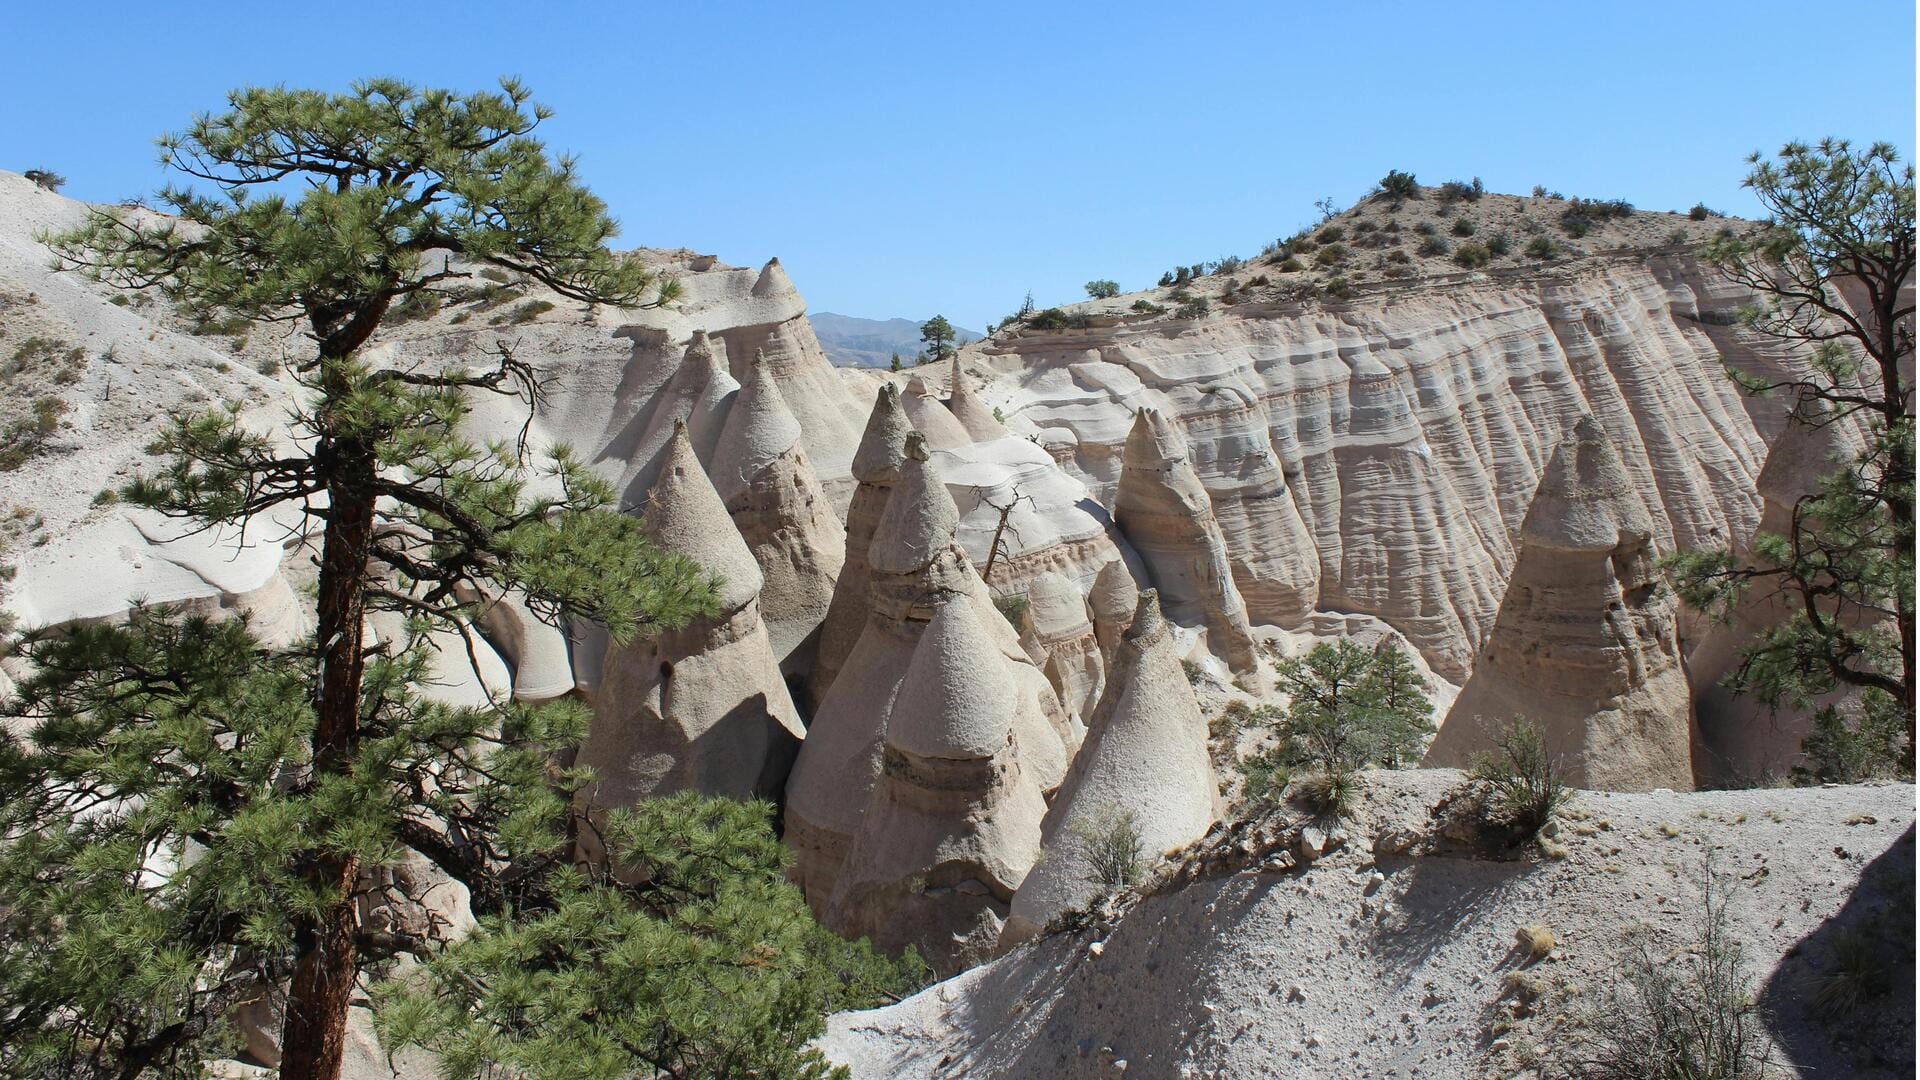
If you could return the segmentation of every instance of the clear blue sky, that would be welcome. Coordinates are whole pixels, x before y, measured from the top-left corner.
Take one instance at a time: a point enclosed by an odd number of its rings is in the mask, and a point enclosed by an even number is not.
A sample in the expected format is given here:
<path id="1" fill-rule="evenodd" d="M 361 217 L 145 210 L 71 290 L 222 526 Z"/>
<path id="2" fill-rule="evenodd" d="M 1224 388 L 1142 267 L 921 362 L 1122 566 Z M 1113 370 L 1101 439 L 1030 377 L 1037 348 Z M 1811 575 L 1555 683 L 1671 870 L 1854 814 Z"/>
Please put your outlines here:
<path id="1" fill-rule="evenodd" d="M 534 3 L 131 4 L 20 0 L 7 4 L 0 50 L 7 99 L 0 125 L 0 169 L 54 168 L 79 198 L 116 199 L 160 186 L 151 140 L 243 83 L 333 87 L 373 74 L 472 90 L 517 73 L 558 116 L 543 130 L 551 146 L 580 154 L 586 178 L 622 218 L 625 244 L 692 247 L 744 265 L 778 254 L 813 308 L 871 317 L 945 315 L 974 329 L 1013 310 L 1029 289 L 1042 305 L 1080 298 L 1080 283 L 1097 276 L 1139 289 L 1169 266 L 1253 250 L 1312 219 L 1315 198 L 1349 204 L 1390 168 L 1410 169 L 1426 182 L 1480 175 L 1491 190 L 1523 193 L 1535 185 L 1657 209 L 1709 206 L 1750 213 L 1754 203 L 1738 188 L 1746 152 L 1827 134 L 1915 145 L 1914 5 L 1909 0 L 1709 3 L 1247 3 L 971 4 L 686 2 L 679 5 Z"/>

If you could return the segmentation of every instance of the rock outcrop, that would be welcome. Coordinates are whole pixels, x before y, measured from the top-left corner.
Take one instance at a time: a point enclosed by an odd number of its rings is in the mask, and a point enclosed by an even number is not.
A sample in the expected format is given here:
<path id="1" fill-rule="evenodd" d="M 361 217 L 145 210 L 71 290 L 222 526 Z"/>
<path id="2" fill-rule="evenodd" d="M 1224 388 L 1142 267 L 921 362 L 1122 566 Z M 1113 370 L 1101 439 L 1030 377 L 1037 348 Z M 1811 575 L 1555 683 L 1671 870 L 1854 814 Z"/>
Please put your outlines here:
<path id="1" fill-rule="evenodd" d="M 914 430 L 902 405 L 898 384 L 884 382 L 879 388 L 860 444 L 851 463 L 852 473 L 857 482 L 846 517 L 843 562 L 820 633 L 815 665 L 808 686 L 815 702 L 822 700 L 860 636 L 870 612 L 868 551 L 900 472 L 907 435 Z"/>
<path id="2" fill-rule="evenodd" d="M 581 792 L 582 803 L 596 810 L 624 806 L 653 795 L 688 789 L 733 798 L 777 796 L 804 732 L 774 657 L 760 611 L 761 573 L 697 458 L 684 424 L 677 424 L 669 443 L 665 463 L 643 510 L 646 533 L 662 550 L 690 558 L 719 581 L 718 614 L 609 649 L 594 701 L 595 715 L 577 762 L 594 770 L 597 779 Z"/>
<path id="3" fill-rule="evenodd" d="M 1424 765 L 1464 767 L 1478 751 L 1489 749 L 1497 726 L 1524 716 L 1541 727 L 1549 753 L 1561 758 L 1572 786 L 1600 790 L 1640 791 L 1658 788 L 1692 790 L 1696 734 L 1676 630 L 1677 601 L 1654 561 L 1652 520 L 1628 470 L 1597 420 L 1581 418 L 1550 460 L 1522 526 L 1515 569 L 1490 637 L 1428 752 Z"/>
<path id="4" fill-rule="evenodd" d="M 951 362 L 950 377 L 950 395 L 946 405 L 948 411 L 968 433 L 973 442 L 986 442 L 1005 437 L 1009 434 L 1001 420 L 994 415 L 992 408 L 981 401 L 973 390 L 967 374 L 962 368 L 960 356 L 956 354 Z"/>
<path id="5" fill-rule="evenodd" d="M 1057 696 L 1075 723 L 1082 726 L 1096 706 L 1105 681 L 1105 661 L 1086 600 L 1073 582 L 1053 572 L 1043 572 L 1030 582 L 1021 619 L 1021 641 L 1029 656 L 1045 673 Z"/>
<path id="6" fill-rule="evenodd" d="M 1776 584 L 1762 578 L 1740 600 L 1727 624 L 1710 626 L 1687 658 L 1703 752 L 1695 764 L 1702 784 L 1751 786 L 1784 776 L 1805 761 L 1800 742 L 1812 732 L 1812 710 L 1771 710 L 1754 695 L 1737 695 L 1719 684 L 1739 666 L 1745 648 L 1799 611 L 1799 596 L 1780 592 Z M 1758 531 L 1782 537 L 1791 533 L 1795 506 L 1801 498 L 1818 492 L 1823 480 L 1862 449 L 1858 429 L 1848 420 L 1835 421 L 1815 400 L 1803 400 L 1772 446 L 1756 483 L 1764 505 Z M 1735 553 L 1748 568 L 1763 565 L 1745 545 Z"/>
<path id="7" fill-rule="evenodd" d="M 952 450 L 973 443 L 973 436 L 950 411 L 924 377 L 915 374 L 908 382 L 903 398 L 903 405 L 914 428 L 925 436 L 929 450 Z"/>
<path id="8" fill-rule="evenodd" d="M 1204 835 L 1222 810 L 1217 781 L 1209 756 L 1207 724 L 1182 669 L 1180 654 L 1153 589 L 1141 593 L 1137 613 L 1115 657 L 1111 677 L 1088 726 L 1087 738 L 1042 825 L 1044 856 L 1015 895 L 1003 941 L 1010 944 L 1037 933 L 1055 915 L 1097 896 L 1102 889 L 1092 880 L 1089 849 L 1119 828 L 1137 829 L 1140 853 L 1147 863 Z"/>
<path id="9" fill-rule="evenodd" d="M 1138 605 L 1139 590 L 1132 573 L 1123 559 L 1115 559 L 1102 567 L 1098 572 L 1088 599 L 1098 640 L 1103 656 L 1110 662 L 1123 634 L 1131 624 Z"/>
<path id="10" fill-rule="evenodd" d="M 702 463 L 711 461 L 739 384 L 729 372 L 724 343 L 715 341 L 705 330 L 694 330 L 668 382 L 652 400 L 644 428 L 635 444 L 625 450 L 626 464 L 620 481 L 630 503 L 638 504 L 652 488 L 665 462 L 677 426 L 684 426 L 695 453 Z"/>
<path id="11" fill-rule="evenodd" d="M 1245 604 L 1235 583 L 1220 528 L 1208 494 L 1195 473 L 1184 439 L 1157 409 L 1143 408 L 1136 416 L 1125 446 L 1123 466 L 1114 500 L 1114 520 L 1146 564 L 1154 586 L 1161 593 L 1167 615 L 1182 622 L 1206 626 L 1209 646 L 1237 671 L 1250 671 L 1257 665 Z"/>
<path id="12" fill-rule="evenodd" d="M 867 936 L 888 952 L 913 945 L 940 975 L 955 973 L 989 958 L 1001 932 L 1012 897 L 1037 857 L 1046 805 L 1037 782 L 1022 765 L 1012 728 L 1019 687 L 975 606 L 965 594 L 948 594 L 919 640 L 890 714 L 884 737 L 880 777 L 827 908 L 824 923 L 846 934 Z"/>
<path id="13" fill-rule="evenodd" d="M 773 379 L 772 366 L 763 353 L 757 356 L 735 399 L 717 443 L 709 472 L 728 512 L 758 564 L 763 580 L 759 603 L 775 656 L 789 675 L 804 674 L 812 667 L 816 631 L 826 616 L 844 559 L 846 536 L 812 468 L 801 441 L 802 430 Z"/>
<path id="14" fill-rule="evenodd" d="M 895 701 L 926 627 L 940 608 L 956 596 L 974 606 L 987 635 L 1006 662 L 1004 677 L 1013 690 L 1011 728 L 1021 767 L 1045 793 L 1061 783 L 1074 745 L 1071 724 L 1043 673 L 1034 667 L 954 538 L 959 515 L 918 431 L 906 436 L 900 473 L 869 548 L 869 613 L 859 638 L 819 705 L 787 788 L 786 839 L 797 855 L 793 873 L 817 912 L 823 912 L 839 881 L 851 840 L 861 829 L 882 771 L 884 742 Z"/>

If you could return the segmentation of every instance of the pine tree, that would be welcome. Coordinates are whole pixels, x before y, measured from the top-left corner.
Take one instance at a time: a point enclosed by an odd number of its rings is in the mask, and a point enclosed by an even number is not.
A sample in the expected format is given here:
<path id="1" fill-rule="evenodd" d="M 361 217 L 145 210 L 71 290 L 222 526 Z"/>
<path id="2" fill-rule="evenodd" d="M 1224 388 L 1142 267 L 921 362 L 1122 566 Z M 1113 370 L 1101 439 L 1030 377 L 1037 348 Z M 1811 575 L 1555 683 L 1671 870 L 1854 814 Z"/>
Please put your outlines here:
<path id="1" fill-rule="evenodd" d="M 620 642 L 712 612 L 716 585 L 690 562 L 652 548 L 607 484 L 561 447 L 536 460 L 523 442 L 478 444 L 461 431 L 476 396 L 513 395 L 531 411 L 541 397 L 533 367 L 499 342 L 476 368 L 375 367 L 359 354 L 397 304 L 424 293 L 460 303 L 471 275 L 511 275 L 583 304 L 651 305 L 672 299 L 675 287 L 605 246 L 616 226 L 567 159 L 551 160 L 531 132 L 548 115 L 517 82 L 470 96 L 374 80 L 343 94 L 249 88 L 161 144 L 166 162 L 203 186 L 162 192 L 174 221 L 99 209 L 80 230 L 45 239 L 69 266 L 122 287 L 158 290 L 190 314 L 295 324 L 314 343 L 311 356 L 290 366 L 301 389 L 291 409 L 293 449 L 242 426 L 236 408 L 177 418 L 152 448 L 164 466 L 125 488 L 129 501 L 212 528 L 235 529 L 268 512 L 303 514 L 319 568 L 317 633 L 304 649 L 269 652 L 239 623 L 137 608 L 126 623 L 28 635 L 23 648 L 38 672 L 19 687 L 0 753 L 0 1001 L 0 1068 L 12 1076 L 196 1075 L 236 1005 L 284 993 L 281 1076 L 337 1077 L 355 980 L 403 952 L 432 957 L 436 943 L 377 930 L 360 919 L 379 874 L 416 852 L 466 888 L 485 929 L 474 945 L 614 897 L 694 936 L 714 927 L 676 923 L 678 901 L 745 941 L 769 925 L 690 893 L 658 893 L 573 870 L 571 795 L 587 778 L 555 762 L 585 731 L 578 704 L 454 709 L 418 698 L 433 632 L 468 634 L 472 589 L 514 589 L 541 616 L 590 618 Z M 767 862 L 734 857 L 772 841 L 768 828 L 737 823 L 701 853 L 767 899 Z M 842 1002 L 815 980 L 752 1038 L 776 1041 L 805 1012 Z M 801 919 L 765 944 L 772 962 L 797 965 L 826 948 Z M 380 611 L 405 618 L 401 640 L 370 643 L 365 618 Z M 625 999 L 615 1022 L 655 1020 L 675 1003 Z M 603 972 L 549 957 L 570 978 L 591 981 Z M 763 918 L 799 918 L 795 896 Z"/>
<path id="2" fill-rule="evenodd" d="M 1303 656 L 1282 659 L 1277 666 L 1278 686 L 1290 699 L 1277 725 L 1281 741 L 1274 765 L 1304 765 L 1322 776 L 1343 780 L 1356 770 L 1372 765 L 1397 767 L 1410 761 L 1432 730 L 1429 687 L 1404 651 L 1389 638 L 1371 650 L 1348 638 L 1317 644 Z"/>
<path id="3" fill-rule="evenodd" d="M 956 334 L 950 323 L 944 316 L 937 315 L 922 324 L 920 330 L 923 347 L 921 362 L 928 363 L 949 358 L 955 350 L 954 345 Z"/>
<path id="4" fill-rule="evenodd" d="M 1793 348 L 1804 366 L 1776 382 L 1728 370 L 1747 393 L 1788 395 L 1791 424 L 1858 424 L 1865 447 L 1796 504 L 1788 535 L 1758 534 L 1750 545 L 1753 558 L 1743 565 L 1730 550 L 1685 552 L 1669 560 L 1683 598 L 1712 614 L 1729 615 L 1749 588 L 1781 593 L 1796 610 L 1794 616 L 1753 643 L 1727 683 L 1736 691 L 1756 693 L 1766 705 L 1806 708 L 1829 694 L 1851 693 L 1861 738 L 1882 743 L 1890 726 L 1905 727 L 1890 760 L 1912 773 L 1916 687 L 1913 365 L 1915 352 L 1913 286 L 1916 252 L 1914 171 L 1885 143 L 1858 150 L 1842 139 L 1788 144 L 1772 162 L 1753 154 L 1745 183 L 1772 215 L 1764 227 L 1750 234 L 1723 232 L 1706 253 L 1731 281 L 1752 291 L 1760 301 L 1742 313 L 1748 326 Z M 1830 705 L 1815 716 L 1822 737 L 1810 749 L 1836 745 L 1846 726 Z"/>

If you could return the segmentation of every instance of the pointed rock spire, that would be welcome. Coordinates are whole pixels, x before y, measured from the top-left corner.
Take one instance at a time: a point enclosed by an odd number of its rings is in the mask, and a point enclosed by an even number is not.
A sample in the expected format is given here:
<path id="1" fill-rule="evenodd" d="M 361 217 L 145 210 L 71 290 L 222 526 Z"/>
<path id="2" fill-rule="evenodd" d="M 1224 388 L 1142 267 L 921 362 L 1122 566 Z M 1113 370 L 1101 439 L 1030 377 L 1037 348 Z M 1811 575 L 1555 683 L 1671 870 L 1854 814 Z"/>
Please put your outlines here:
<path id="1" fill-rule="evenodd" d="M 951 450 L 969 445 L 974 441 L 972 435 L 937 396 L 924 378 L 917 375 L 909 380 L 903 399 L 903 405 L 914 427 L 926 437 L 930 450 Z"/>
<path id="2" fill-rule="evenodd" d="M 1523 522 L 1515 568 L 1491 633 L 1426 757 L 1427 765 L 1466 767 L 1474 753 L 1491 748 L 1498 725 L 1522 716 L 1541 726 L 1549 752 L 1563 759 L 1573 786 L 1603 790 L 1693 789 L 1693 752 L 1697 741 L 1686 677 L 1680 663 L 1675 599 L 1653 561 L 1651 518 L 1603 428 L 1589 417 L 1579 421 L 1555 451 Z"/>
<path id="3" fill-rule="evenodd" d="M 1058 913 L 1086 902 L 1099 892 L 1089 873 L 1087 845 L 1129 817 L 1139 833 L 1142 852 L 1149 860 L 1201 837 L 1217 818 L 1222 805 L 1207 746 L 1207 724 L 1181 667 L 1179 652 L 1153 590 L 1141 592 L 1136 614 L 1115 656 L 1107 686 L 1090 722 L 1086 739 L 1041 826 L 1044 856 L 1028 875 L 1013 899 L 1002 946 L 1030 937 Z"/>
<path id="4" fill-rule="evenodd" d="M 1144 560 L 1173 618 L 1207 626 L 1209 648 L 1224 657 L 1235 671 L 1250 671 L 1257 665 L 1243 599 L 1234 582 L 1224 540 L 1209 497 L 1191 463 L 1184 438 L 1156 408 L 1141 408 L 1124 445 L 1121 476 L 1115 499 L 1114 520 Z"/>
<path id="5" fill-rule="evenodd" d="M 595 715 L 577 762 L 594 770 L 596 781 L 581 791 L 580 801 L 591 813 L 631 805 L 639 799 L 687 789 L 729 797 L 774 796 L 781 788 L 804 731 L 773 656 L 758 602 L 762 577 L 753 555 L 733 524 L 695 454 L 684 422 L 675 423 L 664 464 L 643 511 L 643 529 L 662 550 L 689 558 L 719 581 L 719 612 L 683 627 L 608 648 L 594 702 Z M 589 859 L 604 853 L 585 851 Z"/>
<path id="6" fill-rule="evenodd" d="M 956 353 L 951 362 L 950 382 L 951 388 L 947 409 L 968 434 L 971 442 L 986 442 L 1005 437 L 1009 434 L 1003 423 L 995 417 L 993 411 L 976 396 L 962 367 L 960 356 Z"/>
<path id="7" fill-rule="evenodd" d="M 886 951 L 913 944 L 940 974 L 951 974 L 989 958 L 1001 932 L 1006 906 L 1037 856 L 1045 803 L 1038 786 L 1022 765 L 1012 725 L 1019 693 L 1010 665 L 992 639 L 975 604 L 965 595 L 949 594 L 918 641 L 886 729 L 884 762 L 872 803 L 853 838 L 846 872 L 834 890 L 825 921 L 845 933 L 864 934 Z"/>
<path id="8" fill-rule="evenodd" d="M 772 257 L 763 267 L 751 291 L 751 295 L 757 298 L 772 298 L 783 297 L 793 294 L 796 290 L 777 257 Z"/>
<path id="9" fill-rule="evenodd" d="M 1131 623 L 1139 598 L 1139 589 L 1123 558 L 1116 558 L 1102 567 L 1096 576 L 1089 598 L 1099 643 L 1103 653 L 1109 660 L 1123 633 Z"/>
<path id="10" fill-rule="evenodd" d="M 764 353 L 758 353 L 731 410 L 714 455 L 711 472 L 729 513 L 762 572 L 761 610 L 777 658 L 786 673 L 806 673 L 813 664 L 814 633 L 825 618 L 844 559 L 845 535 L 800 441 L 800 426 L 788 409 Z"/>
<path id="11" fill-rule="evenodd" d="M 666 450 L 677 424 L 684 427 L 696 455 L 703 461 L 711 460 L 732 400 L 740 386 L 727 371 L 723 343 L 700 330 L 694 330 L 676 368 L 655 399 L 652 414 L 630 460 L 623 484 L 631 500 L 638 501 L 652 486 L 662 467 Z"/>
<path id="12" fill-rule="evenodd" d="M 870 568 L 885 573 L 907 573 L 927 566 L 951 545 L 959 520 L 958 510 L 930 460 L 926 437 L 917 430 L 906 435 L 900 477 L 889 500 L 868 553 Z"/>
<path id="13" fill-rule="evenodd" d="M 845 557 L 821 631 L 816 660 L 809 686 L 813 702 L 822 701 L 861 634 L 869 613 L 868 593 L 870 576 L 868 552 L 905 458 L 905 442 L 913 428 L 901 404 L 898 384 L 882 382 L 853 461 L 853 474 L 858 483 L 851 500 L 846 520 Z"/>
<path id="14" fill-rule="evenodd" d="M 1028 586 L 1027 603 L 1022 618 L 1022 644 L 1045 673 L 1065 708 L 1081 726 L 1096 704 L 1104 682 L 1105 665 L 1088 605 L 1076 585 L 1061 575 L 1047 570 L 1036 576 Z"/>

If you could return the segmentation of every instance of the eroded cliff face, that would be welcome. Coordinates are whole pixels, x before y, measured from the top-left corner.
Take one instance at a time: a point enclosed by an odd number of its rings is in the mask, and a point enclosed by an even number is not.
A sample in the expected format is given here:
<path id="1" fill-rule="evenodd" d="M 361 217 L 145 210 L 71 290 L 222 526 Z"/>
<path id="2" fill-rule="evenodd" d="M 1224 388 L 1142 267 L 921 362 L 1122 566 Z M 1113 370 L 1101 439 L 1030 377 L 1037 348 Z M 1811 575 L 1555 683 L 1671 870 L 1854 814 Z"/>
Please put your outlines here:
<path id="1" fill-rule="evenodd" d="M 1552 450 L 1582 414 L 1595 415 L 1619 453 L 1654 522 L 1654 551 L 1740 542 L 1753 533 L 1762 505 L 1754 487 L 1768 441 L 1780 428 L 1779 405 L 1743 397 L 1723 373 L 1723 360 L 1754 371 L 1778 371 L 1784 359 L 1730 319 L 1746 297 L 1726 288 L 1711 269 L 1683 254 L 1590 259 L 1553 270 L 1402 285 L 1350 301 L 1239 304 L 1193 320 L 1133 316 L 1096 318 L 1091 328 L 1006 335 L 969 347 L 970 355 L 1000 373 L 983 397 L 1000 405 L 1015 430 L 1031 433 L 1109 509 L 1114 506 L 1128 427 L 1140 407 L 1159 408 L 1182 430 L 1220 522 L 1235 580 L 1254 623 L 1299 620 L 1297 593 L 1274 585 L 1313 580 L 1286 561 L 1310 555 L 1319 564 L 1314 608 L 1377 614 L 1408 637 L 1442 676 L 1460 682 L 1489 630 L 1514 562 L 1514 537 Z"/>

